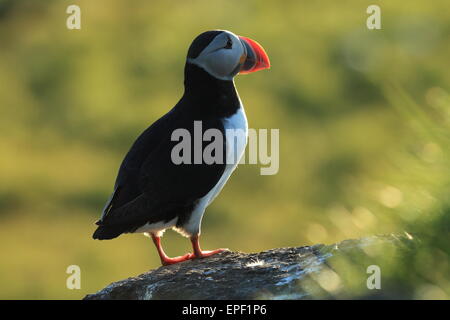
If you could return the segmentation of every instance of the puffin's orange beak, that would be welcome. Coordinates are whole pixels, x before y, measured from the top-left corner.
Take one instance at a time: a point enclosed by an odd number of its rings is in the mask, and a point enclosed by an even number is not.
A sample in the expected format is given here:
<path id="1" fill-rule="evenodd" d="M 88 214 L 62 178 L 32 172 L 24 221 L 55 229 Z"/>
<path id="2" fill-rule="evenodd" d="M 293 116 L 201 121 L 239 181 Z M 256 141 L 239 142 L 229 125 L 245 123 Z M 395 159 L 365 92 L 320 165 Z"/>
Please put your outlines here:
<path id="1" fill-rule="evenodd" d="M 261 70 L 270 68 L 270 61 L 265 51 L 261 45 L 255 41 L 249 38 L 240 36 L 239 37 L 246 51 L 241 57 L 241 68 L 238 74 L 246 74 L 254 72 Z"/>

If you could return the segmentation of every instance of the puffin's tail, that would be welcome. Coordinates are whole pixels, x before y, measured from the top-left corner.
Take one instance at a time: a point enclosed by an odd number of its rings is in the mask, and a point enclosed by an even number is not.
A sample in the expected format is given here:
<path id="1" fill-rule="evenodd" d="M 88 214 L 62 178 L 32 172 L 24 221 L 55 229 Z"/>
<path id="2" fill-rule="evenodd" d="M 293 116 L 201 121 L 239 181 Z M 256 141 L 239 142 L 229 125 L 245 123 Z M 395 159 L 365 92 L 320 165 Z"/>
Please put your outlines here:
<path id="1" fill-rule="evenodd" d="M 93 234 L 93 239 L 104 240 L 114 239 L 120 235 L 124 232 L 122 227 L 114 226 L 99 225 L 99 226 L 95 231 Z"/>

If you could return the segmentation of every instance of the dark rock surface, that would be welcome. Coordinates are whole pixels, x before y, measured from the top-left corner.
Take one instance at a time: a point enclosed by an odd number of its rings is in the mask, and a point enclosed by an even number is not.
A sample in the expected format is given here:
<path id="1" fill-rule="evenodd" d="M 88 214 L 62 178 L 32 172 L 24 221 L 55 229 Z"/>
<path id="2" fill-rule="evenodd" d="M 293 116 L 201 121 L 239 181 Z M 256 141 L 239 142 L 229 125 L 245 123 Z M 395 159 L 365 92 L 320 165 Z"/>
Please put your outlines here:
<path id="1" fill-rule="evenodd" d="M 404 236 L 388 235 L 390 236 L 376 236 L 353 240 L 348 240 L 332 245 L 324 245 L 320 244 L 311 246 L 274 249 L 258 253 L 225 252 L 203 259 L 189 261 L 152 270 L 140 275 L 113 283 L 96 293 L 87 295 L 84 299 L 90 300 L 99 299 L 221 299 L 304 299 L 317 298 L 315 285 L 326 293 L 320 294 L 321 298 L 331 297 L 332 293 L 342 289 L 343 284 L 339 281 L 339 274 L 343 270 L 337 271 L 328 264 L 329 260 L 337 256 L 344 256 L 355 253 L 364 253 L 375 248 L 396 247 L 408 247 L 407 243 L 414 241 L 410 235 Z"/>

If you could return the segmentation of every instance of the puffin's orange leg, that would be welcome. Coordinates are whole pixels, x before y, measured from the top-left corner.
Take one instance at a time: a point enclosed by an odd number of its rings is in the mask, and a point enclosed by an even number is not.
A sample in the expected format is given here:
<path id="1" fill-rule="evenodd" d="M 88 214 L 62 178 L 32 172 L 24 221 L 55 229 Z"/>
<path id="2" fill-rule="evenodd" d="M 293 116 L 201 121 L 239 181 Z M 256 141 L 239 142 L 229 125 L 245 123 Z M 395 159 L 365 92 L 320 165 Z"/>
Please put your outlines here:
<path id="1" fill-rule="evenodd" d="M 224 249 L 224 248 L 208 251 L 202 251 L 200 247 L 199 240 L 199 236 L 197 235 L 195 235 L 191 237 L 191 242 L 193 247 L 194 255 L 193 253 L 194 258 L 201 258 L 210 256 L 224 251 L 228 251 L 228 249 Z"/>
<path id="2" fill-rule="evenodd" d="M 164 266 L 173 264 L 189 260 L 193 258 L 194 256 L 193 254 L 189 253 L 185 255 L 172 258 L 168 257 L 165 253 L 161 245 L 161 239 L 152 233 L 151 235 L 154 243 L 156 247 L 161 260 L 162 265 Z"/>

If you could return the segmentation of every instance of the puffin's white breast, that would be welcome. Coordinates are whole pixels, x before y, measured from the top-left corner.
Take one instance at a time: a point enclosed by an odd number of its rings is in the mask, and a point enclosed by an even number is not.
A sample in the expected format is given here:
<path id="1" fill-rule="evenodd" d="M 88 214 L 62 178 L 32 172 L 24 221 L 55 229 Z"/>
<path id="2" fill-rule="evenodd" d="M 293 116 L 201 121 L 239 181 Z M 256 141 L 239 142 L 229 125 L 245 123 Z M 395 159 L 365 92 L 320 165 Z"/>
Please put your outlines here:
<path id="1" fill-rule="evenodd" d="M 241 158 L 244 153 L 247 142 L 248 132 L 248 126 L 245 112 L 242 105 L 235 114 L 228 118 L 224 118 L 223 121 L 227 142 L 226 147 L 227 163 L 224 172 L 222 176 L 216 185 L 204 198 L 209 198 L 206 206 L 210 204 L 221 190 L 228 179 L 237 166 Z"/>
<path id="2" fill-rule="evenodd" d="M 199 232 L 200 223 L 204 212 L 206 208 L 220 192 L 234 170 L 237 166 L 244 153 L 247 142 L 248 132 L 248 126 L 247 119 L 242 104 L 235 114 L 227 118 L 222 119 L 225 131 L 226 139 L 226 147 L 227 163 L 224 171 L 221 177 L 217 183 L 204 197 L 200 198 L 197 205 L 192 213 L 188 223 L 183 228 L 187 233 L 194 234 Z"/>

